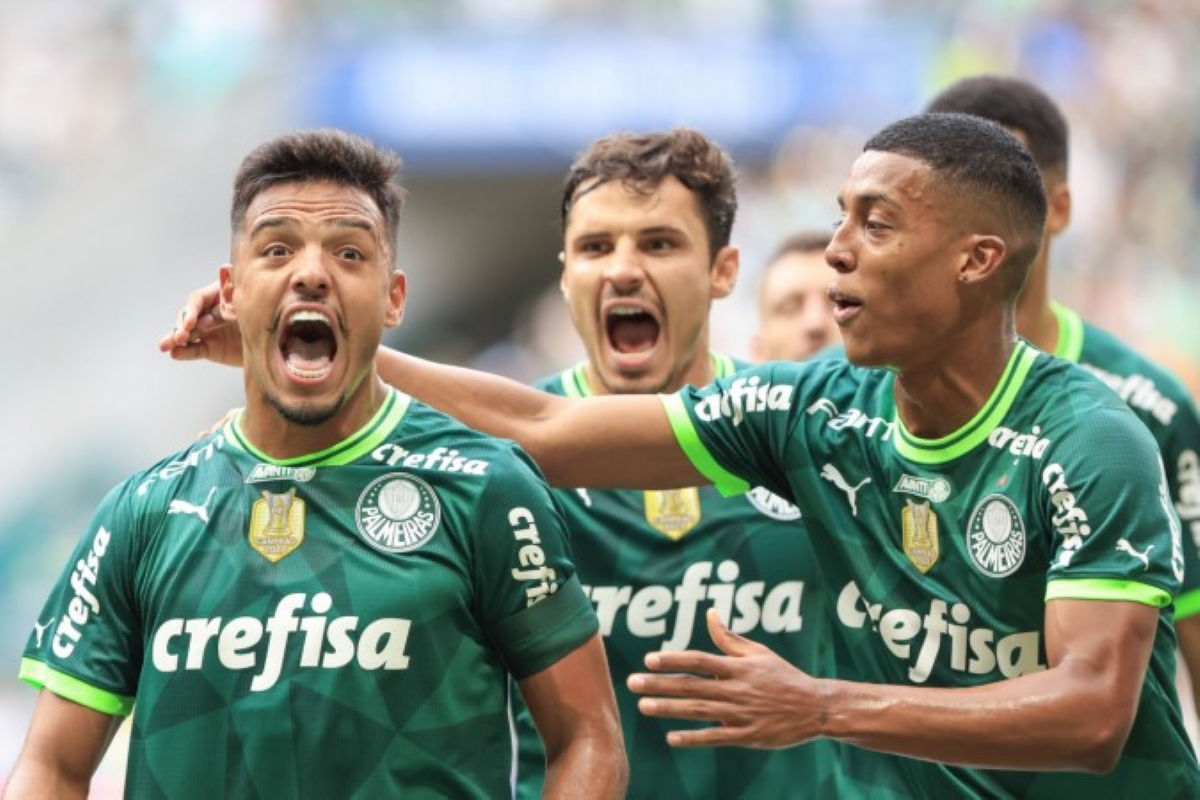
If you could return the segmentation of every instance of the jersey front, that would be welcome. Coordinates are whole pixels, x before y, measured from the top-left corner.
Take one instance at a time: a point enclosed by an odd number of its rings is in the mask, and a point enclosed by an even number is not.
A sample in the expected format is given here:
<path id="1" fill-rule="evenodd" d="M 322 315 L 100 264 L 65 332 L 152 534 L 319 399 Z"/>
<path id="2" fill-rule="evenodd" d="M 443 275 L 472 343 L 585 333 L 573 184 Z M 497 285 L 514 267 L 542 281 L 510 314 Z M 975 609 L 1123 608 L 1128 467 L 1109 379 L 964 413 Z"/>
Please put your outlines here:
<path id="1" fill-rule="evenodd" d="M 133 714 L 126 796 L 179 798 L 470 797 L 511 796 L 516 754 L 509 721 L 514 682 L 552 665 L 597 632 L 597 620 L 573 573 L 560 512 L 533 465 L 513 444 L 479 434 L 393 391 L 369 424 L 345 442 L 309 457 L 280 461 L 261 455 L 243 438 L 238 421 L 118 486 L 103 501 L 39 619 L 25 652 L 20 676 L 30 683 L 107 714 Z"/>
<path id="2" fill-rule="evenodd" d="M 713 486 L 667 491 L 571 489 L 555 491 L 564 510 L 580 580 L 597 611 L 617 697 L 630 764 L 629 798 L 796 798 L 837 796 L 832 782 L 837 746 L 831 742 L 773 751 L 726 748 L 678 749 L 666 744 L 666 732 L 687 726 L 679 721 L 649 717 L 637 711 L 637 697 L 624 686 L 627 675 L 645 670 L 644 657 L 652 651 L 692 649 L 715 651 L 705 624 L 705 611 L 713 606 L 733 631 L 768 646 L 792 663 L 815 675 L 829 675 L 825 646 L 829 609 L 798 508 L 762 489 L 724 499 Z M 583 363 L 537 384 L 546 392 L 575 397 L 591 396 Z M 521 718 L 522 756 L 532 765 L 542 763 L 541 745 L 525 713 Z M 714 354 L 714 374 L 725 377 L 744 365 Z M 539 797 L 540 781 L 521 785 L 521 797 Z"/>
<path id="3" fill-rule="evenodd" d="M 1174 632 L 1167 612 L 1183 576 L 1182 543 L 1154 440 L 1118 398 L 1081 369 L 1019 343 L 992 397 L 972 420 L 951 436 L 931 442 L 909 434 L 895 415 L 892 373 L 835 362 L 764 365 L 702 389 L 689 388 L 663 399 L 676 434 L 695 466 L 728 494 L 759 484 L 799 504 L 834 604 L 833 637 L 839 679 L 914 686 L 970 687 L 1046 670 L 1044 603 L 1058 598 L 1139 602 L 1159 608 L 1159 624 L 1136 719 L 1118 766 L 1109 775 L 960 768 L 845 747 L 847 794 L 888 797 L 1200 797 L 1200 776 L 1183 724 L 1174 687 Z"/>
<path id="4" fill-rule="evenodd" d="M 1171 499 L 1183 525 L 1185 566 L 1183 587 L 1176 602 L 1175 619 L 1181 619 L 1200 614 L 1200 413 L 1185 387 L 1176 377 L 1103 330 L 1086 322 L 1074 311 L 1059 304 L 1053 305 L 1060 332 L 1055 355 L 1077 363 L 1098 377 L 1118 394 L 1147 426 L 1158 443 L 1163 457 Z"/>

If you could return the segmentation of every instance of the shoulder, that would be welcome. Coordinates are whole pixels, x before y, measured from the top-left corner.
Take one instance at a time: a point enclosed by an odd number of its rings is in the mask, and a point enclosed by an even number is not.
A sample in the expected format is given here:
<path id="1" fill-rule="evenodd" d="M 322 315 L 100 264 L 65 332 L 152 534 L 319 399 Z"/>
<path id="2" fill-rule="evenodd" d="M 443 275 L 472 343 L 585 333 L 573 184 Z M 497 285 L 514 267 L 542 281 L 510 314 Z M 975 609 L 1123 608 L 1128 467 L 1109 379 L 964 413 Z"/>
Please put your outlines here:
<path id="1" fill-rule="evenodd" d="M 1181 409 L 1195 416 L 1194 406 L 1188 390 L 1175 374 L 1103 329 L 1085 322 L 1083 349 L 1080 356 L 1080 364 L 1115 392 L 1138 413 L 1149 421 L 1169 425 Z"/>

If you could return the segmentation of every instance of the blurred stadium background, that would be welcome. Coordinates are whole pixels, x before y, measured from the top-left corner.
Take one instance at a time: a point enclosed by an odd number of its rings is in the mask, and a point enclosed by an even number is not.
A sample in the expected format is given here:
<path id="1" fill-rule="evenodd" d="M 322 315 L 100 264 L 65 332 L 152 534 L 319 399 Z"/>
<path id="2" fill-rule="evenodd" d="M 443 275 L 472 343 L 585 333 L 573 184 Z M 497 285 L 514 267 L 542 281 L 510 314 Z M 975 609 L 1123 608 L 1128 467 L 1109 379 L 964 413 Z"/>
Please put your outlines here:
<path id="1" fill-rule="evenodd" d="M 0 323 L 9 375 L 0 399 L 0 671 L 0 784 L 20 745 L 35 693 L 15 682 L 19 654 L 48 588 L 96 503 L 112 484 L 187 442 L 239 400 L 240 374 L 213 366 L 173 364 L 154 348 L 189 289 L 213 279 L 228 250 L 228 187 L 246 150 L 282 130 L 333 124 L 393 145 L 405 157 L 410 194 L 398 252 L 411 284 L 408 316 L 389 343 L 418 354 L 532 379 L 580 356 L 557 294 L 558 186 L 573 155 L 591 139 L 616 130 L 662 130 L 681 123 L 700 128 L 726 145 L 741 167 L 741 211 L 734 238 L 743 250 L 743 276 L 736 294 L 715 311 L 715 344 L 736 355 L 748 352 L 757 268 L 778 240 L 797 229 L 834 223 L 836 189 L 865 138 L 890 120 L 915 112 L 934 91 L 967 74 L 995 71 L 1031 77 L 1058 99 L 1072 124 L 1074 223 L 1057 248 L 1057 295 L 1173 368 L 1195 391 L 1200 388 L 1200 256 L 1200 3 L 1195 0 L 540 0 L 44 0 L 36 4 L 0 0 L 0 237 L 10 298 Z M 120 744 L 105 763 L 96 796 L 119 791 Z"/>

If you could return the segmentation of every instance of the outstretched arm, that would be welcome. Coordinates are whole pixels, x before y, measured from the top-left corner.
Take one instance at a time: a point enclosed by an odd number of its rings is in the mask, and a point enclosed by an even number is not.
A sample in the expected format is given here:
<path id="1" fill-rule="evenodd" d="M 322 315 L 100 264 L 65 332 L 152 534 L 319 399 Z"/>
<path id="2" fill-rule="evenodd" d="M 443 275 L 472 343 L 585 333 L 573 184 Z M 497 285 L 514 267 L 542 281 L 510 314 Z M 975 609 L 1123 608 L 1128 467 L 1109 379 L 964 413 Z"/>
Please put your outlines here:
<path id="1" fill-rule="evenodd" d="M 39 798 L 86 798 L 92 777 L 123 718 L 106 715 L 60 697 L 44 689 L 39 695 L 25 743 L 4 792 L 4 800 L 21 800 Z"/>
<path id="2" fill-rule="evenodd" d="M 544 744 L 547 756 L 547 772 L 543 796 L 547 798 L 624 798 L 628 769 L 620 723 L 602 642 L 598 634 L 553 665 L 521 681 L 520 688 Z"/>
<path id="3" fill-rule="evenodd" d="M 638 703 L 641 711 L 651 716 L 716 722 L 718 726 L 669 734 L 673 746 L 737 746 L 779 749 L 825 736 L 864 748 L 933 761 L 974 767 L 1105 772 L 1114 766 L 1132 725 L 1155 636 L 1158 612 L 1154 607 L 1128 602 L 1054 600 L 1046 608 L 1046 640 L 1049 669 L 1010 680 L 960 690 L 813 679 L 765 648 L 728 631 L 711 610 L 708 627 L 724 656 L 699 652 L 653 653 L 646 658 L 652 673 L 631 675 L 628 687 L 645 697 Z"/>
<path id="4" fill-rule="evenodd" d="M 653 395 L 613 395 L 576 399 L 555 396 L 496 375 L 431 362 L 381 347 L 375 363 L 384 381 L 476 429 L 517 442 L 534 458 L 551 484 L 564 487 L 619 487 L 651 489 L 701 485 L 709 482 L 690 463 L 678 444 L 660 399 Z"/>

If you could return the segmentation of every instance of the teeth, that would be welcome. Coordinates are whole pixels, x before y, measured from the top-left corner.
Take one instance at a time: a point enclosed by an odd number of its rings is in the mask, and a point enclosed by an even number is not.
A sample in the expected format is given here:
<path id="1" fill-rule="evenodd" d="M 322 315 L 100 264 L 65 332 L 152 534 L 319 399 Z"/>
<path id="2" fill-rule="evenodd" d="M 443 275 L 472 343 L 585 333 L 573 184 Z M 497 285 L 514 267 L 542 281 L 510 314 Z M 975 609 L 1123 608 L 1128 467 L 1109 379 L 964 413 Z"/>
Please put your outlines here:
<path id="1" fill-rule="evenodd" d="M 330 321 L 322 314 L 318 312 L 310 310 L 301 310 L 295 312 L 287 318 L 287 324 L 292 324 L 300 322 L 318 322 L 328 326 Z"/>
<path id="2" fill-rule="evenodd" d="M 627 307 L 616 307 L 611 309 L 609 313 L 615 316 L 632 316 L 647 313 L 640 309 Z"/>

